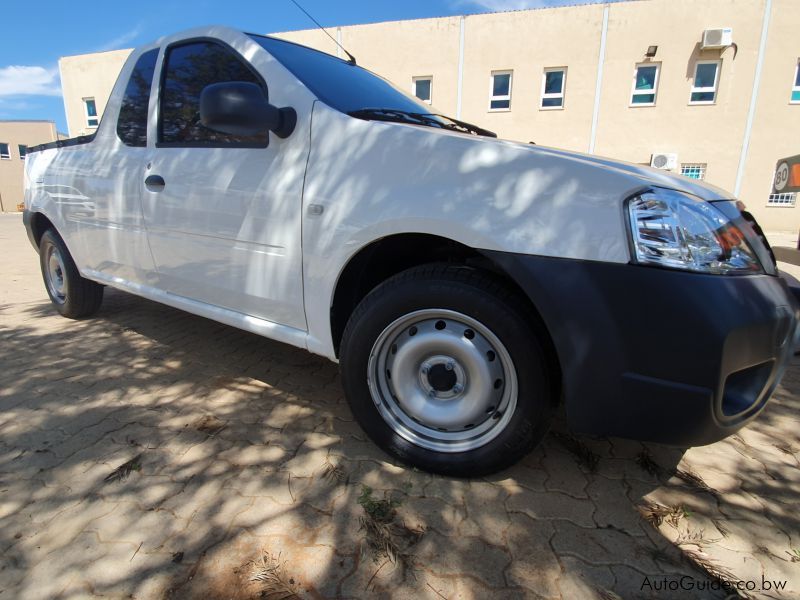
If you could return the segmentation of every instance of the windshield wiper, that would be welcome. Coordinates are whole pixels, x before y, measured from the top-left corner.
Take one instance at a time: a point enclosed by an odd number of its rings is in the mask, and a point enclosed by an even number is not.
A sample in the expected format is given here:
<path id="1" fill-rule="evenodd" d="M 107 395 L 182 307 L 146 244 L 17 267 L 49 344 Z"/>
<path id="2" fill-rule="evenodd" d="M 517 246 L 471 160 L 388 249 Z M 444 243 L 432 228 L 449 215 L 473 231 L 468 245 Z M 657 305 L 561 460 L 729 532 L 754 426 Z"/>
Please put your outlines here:
<path id="1" fill-rule="evenodd" d="M 435 116 L 449 120 L 453 125 L 450 129 L 457 130 L 462 130 L 466 132 L 481 136 L 497 138 L 497 134 L 490 130 L 485 129 L 470 123 L 450 117 L 449 116 L 436 114 Z"/>
<path id="2" fill-rule="evenodd" d="M 378 120 L 392 122 L 401 122 L 434 127 L 489 137 L 498 137 L 495 133 L 463 121 L 442 115 L 431 113 L 423 113 L 406 111 L 398 109 L 380 108 L 366 108 L 348 112 L 347 114 L 354 117 L 367 120 Z"/>

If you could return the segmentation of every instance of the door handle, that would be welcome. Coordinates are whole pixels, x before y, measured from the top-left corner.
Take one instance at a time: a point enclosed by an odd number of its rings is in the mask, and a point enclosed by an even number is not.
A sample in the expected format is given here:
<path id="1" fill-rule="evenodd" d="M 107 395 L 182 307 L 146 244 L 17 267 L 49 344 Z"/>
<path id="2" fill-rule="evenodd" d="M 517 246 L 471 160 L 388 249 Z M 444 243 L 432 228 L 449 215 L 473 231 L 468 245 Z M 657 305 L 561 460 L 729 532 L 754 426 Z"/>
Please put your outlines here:
<path id="1" fill-rule="evenodd" d="M 151 191 L 160 191 L 164 189 L 165 185 L 165 181 L 162 176 L 156 175 L 149 175 L 145 180 L 145 186 Z"/>

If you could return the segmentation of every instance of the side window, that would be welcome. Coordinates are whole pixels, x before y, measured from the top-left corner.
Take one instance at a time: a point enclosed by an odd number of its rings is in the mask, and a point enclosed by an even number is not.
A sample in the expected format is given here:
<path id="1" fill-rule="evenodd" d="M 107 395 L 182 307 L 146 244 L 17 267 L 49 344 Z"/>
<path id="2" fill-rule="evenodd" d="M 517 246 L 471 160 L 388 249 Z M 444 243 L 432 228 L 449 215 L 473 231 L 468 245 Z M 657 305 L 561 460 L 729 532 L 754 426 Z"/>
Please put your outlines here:
<path id="1" fill-rule="evenodd" d="M 695 73 L 690 98 L 690 104 L 715 104 L 719 81 L 719 73 L 721 64 L 721 60 L 710 60 L 696 62 Z"/>
<path id="2" fill-rule="evenodd" d="M 657 94 L 660 63 L 644 63 L 636 65 L 632 90 L 631 95 L 630 106 L 655 106 Z"/>
<path id="3" fill-rule="evenodd" d="M 215 83 L 237 81 L 255 83 L 263 87 L 263 83 L 240 57 L 228 48 L 214 42 L 193 42 L 169 48 L 164 63 L 162 84 L 160 97 L 159 142 L 166 145 L 191 146 L 212 146 L 243 145 L 253 147 L 266 147 L 268 143 L 268 133 L 251 136 L 234 135 L 217 132 L 203 126 L 200 122 L 199 106 L 201 92 L 207 86 Z"/>
<path id="4" fill-rule="evenodd" d="M 546 68 L 543 73 L 541 101 L 540 109 L 560 109 L 564 107 L 564 101 L 566 77 L 566 68 Z"/>
<path id="5" fill-rule="evenodd" d="M 413 94 L 419 99 L 431 105 L 432 99 L 432 76 L 425 76 L 423 77 L 413 77 Z"/>
<path id="6" fill-rule="evenodd" d="M 151 88 L 158 53 L 158 49 L 153 49 L 143 54 L 136 63 L 132 72 L 124 93 L 117 124 L 117 135 L 127 146 L 142 147 L 146 146 L 147 138 L 147 127 L 148 107 Z"/>
<path id="7" fill-rule="evenodd" d="M 491 75 L 490 100 L 489 111 L 510 111 L 512 77 L 513 71 L 493 71 Z"/>
<path id="8" fill-rule="evenodd" d="M 87 128 L 97 128 L 99 124 L 99 118 L 98 116 L 96 102 L 94 98 L 82 98 L 84 106 Z"/>

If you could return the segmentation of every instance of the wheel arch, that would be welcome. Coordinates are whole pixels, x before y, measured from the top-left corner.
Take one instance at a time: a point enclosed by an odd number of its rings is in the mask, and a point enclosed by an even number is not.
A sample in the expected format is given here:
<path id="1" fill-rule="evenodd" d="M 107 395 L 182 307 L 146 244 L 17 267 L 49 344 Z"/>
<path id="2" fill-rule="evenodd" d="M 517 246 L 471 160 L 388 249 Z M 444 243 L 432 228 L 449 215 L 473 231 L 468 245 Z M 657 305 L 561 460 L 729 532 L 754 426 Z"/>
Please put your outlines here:
<path id="1" fill-rule="evenodd" d="M 30 223 L 32 239 L 35 243 L 36 247 L 38 248 L 41 242 L 42 237 L 47 230 L 51 228 L 58 232 L 57 228 L 51 220 L 42 212 L 32 212 L 30 219 Z"/>
<path id="2" fill-rule="evenodd" d="M 330 320 L 331 336 L 336 356 L 339 356 L 342 335 L 351 315 L 361 300 L 379 284 L 402 271 L 425 264 L 436 263 L 459 264 L 484 271 L 499 279 L 516 293 L 529 309 L 527 316 L 531 324 L 541 333 L 550 368 L 554 374 L 560 397 L 561 371 L 558 351 L 541 312 L 519 284 L 509 273 L 486 253 L 448 238 L 426 233 L 404 233 L 383 237 L 364 246 L 350 258 L 340 272 L 335 285 L 330 307 Z"/>

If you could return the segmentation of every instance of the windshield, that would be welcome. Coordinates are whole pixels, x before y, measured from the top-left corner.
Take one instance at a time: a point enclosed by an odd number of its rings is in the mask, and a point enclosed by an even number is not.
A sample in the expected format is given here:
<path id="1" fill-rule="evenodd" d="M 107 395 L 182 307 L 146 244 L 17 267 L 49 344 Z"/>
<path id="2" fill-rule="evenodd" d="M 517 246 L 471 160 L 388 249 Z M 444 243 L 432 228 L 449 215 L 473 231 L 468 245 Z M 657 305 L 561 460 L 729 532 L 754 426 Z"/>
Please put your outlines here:
<path id="1" fill-rule="evenodd" d="M 363 68 L 349 63 L 331 55 L 303 46 L 275 38 L 250 34 L 250 36 L 291 72 L 322 101 L 341 112 L 348 113 L 367 108 L 380 108 L 419 113 L 430 113 L 430 106 L 419 102 L 399 90 L 386 80 Z"/>

